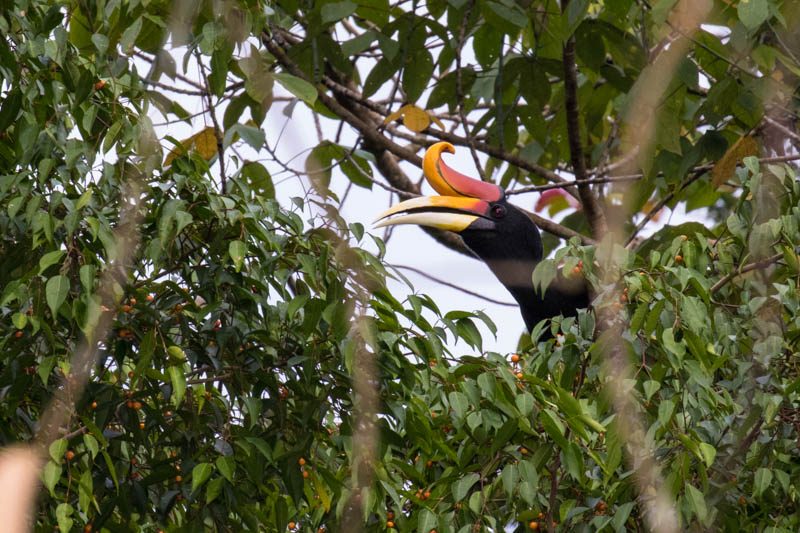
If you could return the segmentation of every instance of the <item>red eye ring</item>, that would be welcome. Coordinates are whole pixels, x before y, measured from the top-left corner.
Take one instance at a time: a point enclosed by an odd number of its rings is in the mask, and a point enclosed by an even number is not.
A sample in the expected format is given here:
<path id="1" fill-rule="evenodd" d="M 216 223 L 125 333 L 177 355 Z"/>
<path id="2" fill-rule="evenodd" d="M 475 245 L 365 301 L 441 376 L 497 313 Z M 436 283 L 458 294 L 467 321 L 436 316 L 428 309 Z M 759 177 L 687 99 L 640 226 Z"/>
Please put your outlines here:
<path id="1" fill-rule="evenodd" d="M 501 218 L 505 216 L 506 214 L 506 209 L 503 205 L 499 204 L 494 204 L 491 208 L 491 215 L 495 218 Z"/>

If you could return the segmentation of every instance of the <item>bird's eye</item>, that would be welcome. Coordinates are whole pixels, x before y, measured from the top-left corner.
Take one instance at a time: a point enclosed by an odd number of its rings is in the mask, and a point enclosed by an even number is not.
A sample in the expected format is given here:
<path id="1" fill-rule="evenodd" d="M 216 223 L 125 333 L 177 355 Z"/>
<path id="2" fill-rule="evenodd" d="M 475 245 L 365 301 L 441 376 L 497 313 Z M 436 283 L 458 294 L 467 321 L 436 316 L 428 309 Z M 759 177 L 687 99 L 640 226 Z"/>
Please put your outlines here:
<path id="1" fill-rule="evenodd" d="M 496 204 L 491 207 L 491 215 L 495 218 L 501 218 L 505 216 L 506 214 L 506 209 L 503 205 L 497 204 Z"/>

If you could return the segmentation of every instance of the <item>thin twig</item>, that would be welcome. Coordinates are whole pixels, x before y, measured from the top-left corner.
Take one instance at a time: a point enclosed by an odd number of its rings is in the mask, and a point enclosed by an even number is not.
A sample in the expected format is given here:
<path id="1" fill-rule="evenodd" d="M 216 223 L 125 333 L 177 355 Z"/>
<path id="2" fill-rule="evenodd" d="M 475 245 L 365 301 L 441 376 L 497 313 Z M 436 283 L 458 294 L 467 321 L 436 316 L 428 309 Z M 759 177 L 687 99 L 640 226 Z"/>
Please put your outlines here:
<path id="1" fill-rule="evenodd" d="M 753 270 L 764 268 L 778 261 L 783 258 L 783 253 L 779 253 L 762 260 L 744 265 L 736 271 L 728 274 L 721 279 L 711 287 L 710 292 L 713 294 L 717 292 L 728 283 L 738 276 Z"/>
<path id="2" fill-rule="evenodd" d="M 465 11 L 460 29 L 455 53 L 456 69 L 457 108 L 460 121 L 464 130 L 466 140 L 476 168 L 482 181 L 487 181 L 475 148 L 475 142 L 471 134 L 464 110 L 464 99 L 462 73 L 461 53 L 465 39 L 466 29 L 467 25 L 475 0 L 472 0 Z"/>
<path id="3" fill-rule="evenodd" d="M 506 191 L 507 196 L 540 191 L 563 188 L 574 185 L 589 184 L 595 184 L 636 181 L 642 179 L 642 174 L 632 175 L 618 176 L 599 178 L 587 178 L 589 179 L 571 181 L 564 184 L 550 184 L 524 187 Z"/>
<path id="4" fill-rule="evenodd" d="M 474 297 L 499 305 L 511 307 L 517 307 L 517 304 L 493 299 L 482 294 L 471 291 L 460 286 L 441 279 L 431 275 L 419 269 L 410 266 L 402 265 L 390 265 L 394 268 L 408 270 L 420 275 L 430 280 L 454 289 Z"/>
<path id="5" fill-rule="evenodd" d="M 199 66 L 201 76 L 206 85 L 206 94 L 208 109 L 214 128 L 214 133 L 217 144 L 219 167 L 220 165 L 221 191 L 224 195 L 226 191 L 226 178 L 224 160 L 224 156 L 223 135 L 216 116 L 215 107 L 212 101 L 210 85 L 199 51 L 196 52 L 196 60 Z"/>
<path id="6" fill-rule="evenodd" d="M 562 48 L 564 75 L 564 97 L 566 117 L 567 135 L 570 149 L 571 163 L 576 181 L 585 180 L 587 176 L 581 135 L 576 60 L 575 37 L 571 34 Z M 578 185 L 578 193 L 589 223 L 593 237 L 598 238 L 604 235 L 608 230 L 605 214 L 597 196 L 588 184 Z M 562 13 L 566 12 L 570 0 L 562 0 L 561 5 Z"/>

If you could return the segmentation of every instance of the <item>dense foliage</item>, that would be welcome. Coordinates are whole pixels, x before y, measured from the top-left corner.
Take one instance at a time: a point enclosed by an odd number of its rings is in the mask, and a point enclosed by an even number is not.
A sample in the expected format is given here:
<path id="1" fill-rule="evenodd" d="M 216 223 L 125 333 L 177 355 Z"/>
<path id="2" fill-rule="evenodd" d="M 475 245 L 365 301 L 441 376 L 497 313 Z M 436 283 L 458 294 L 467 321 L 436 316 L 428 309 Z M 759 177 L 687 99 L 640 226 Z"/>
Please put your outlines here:
<path id="1" fill-rule="evenodd" d="M 800 183 L 790 162 L 798 159 L 796 27 L 800 12 L 791 1 L 757 0 L 690 2 L 449 0 L 306 2 L 119 0 L 17 0 L 0 7 L 0 315 L 0 444 L 40 442 L 48 452 L 34 522 L 37 531 L 345 531 L 645 530 L 651 493 L 634 484 L 639 465 L 609 390 L 623 390 L 641 419 L 664 485 L 683 529 L 788 532 L 800 529 L 799 495 Z M 483 176 L 517 193 L 544 191 L 538 208 L 568 215 L 557 224 L 536 218 L 549 233 L 548 249 L 569 238 L 533 276 L 546 284 L 560 262 L 571 275 L 586 275 L 597 293 L 593 310 L 538 326 L 513 355 L 485 352 L 477 322 L 496 327 L 482 311 L 444 313 L 425 295 L 389 293 L 383 241 L 339 215 L 343 201 L 327 188 L 332 179 L 414 195 L 420 186 L 406 174 L 425 145 L 447 139 L 473 153 Z M 282 111 L 322 124 L 303 173 L 278 151 L 269 122 Z M 669 225 L 646 239 L 634 239 L 663 206 L 701 209 L 706 222 Z M 54 394 L 69 395 L 58 437 L 43 443 L 40 422 Z M 272 177 L 289 173 L 314 182 L 315 194 L 277 199 Z M 88 377 L 73 365 L 84 340 L 102 332 Z M 615 349 L 633 370 L 622 380 L 605 363 Z M 160 118 L 192 124 L 194 135 L 177 140 Z M 136 227 L 134 250 L 119 249 L 128 225 Z M 462 250 L 451 234 L 432 236 Z M 124 283 L 105 275 L 121 267 Z M 472 352 L 452 349 L 457 338 Z M 538 341 L 546 327 L 556 338 Z M 186 109 L 203 109 L 197 122 Z"/>

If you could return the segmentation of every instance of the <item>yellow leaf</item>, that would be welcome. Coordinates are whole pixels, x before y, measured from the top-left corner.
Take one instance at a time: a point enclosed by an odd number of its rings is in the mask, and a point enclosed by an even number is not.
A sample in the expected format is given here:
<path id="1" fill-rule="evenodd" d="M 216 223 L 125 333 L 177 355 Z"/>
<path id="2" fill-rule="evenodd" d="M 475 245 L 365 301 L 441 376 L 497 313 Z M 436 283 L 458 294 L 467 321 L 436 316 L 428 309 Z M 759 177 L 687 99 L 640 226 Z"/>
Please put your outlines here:
<path id="1" fill-rule="evenodd" d="M 206 160 L 210 160 L 213 156 L 217 154 L 217 139 L 212 126 L 208 126 L 199 132 L 181 141 L 182 147 L 175 146 L 166 157 L 164 162 L 164 166 L 169 166 L 173 160 L 183 154 L 183 148 L 188 152 L 193 150 Z"/>
<path id="2" fill-rule="evenodd" d="M 418 107 L 412 104 L 407 104 L 389 115 L 384 119 L 384 124 L 387 124 L 402 117 L 404 126 L 410 130 L 417 133 L 422 131 L 430 125 L 431 121 L 435 122 L 440 128 L 444 130 L 444 125 L 437 117 Z"/>
<path id="3" fill-rule="evenodd" d="M 431 119 L 427 112 L 416 106 L 409 104 L 400 109 L 405 109 L 404 118 L 404 122 L 405 127 L 414 132 L 421 132 L 430 125 Z"/>
<path id="4" fill-rule="evenodd" d="M 734 143 L 717 163 L 712 170 L 712 184 L 715 189 L 727 181 L 733 176 L 737 164 L 742 161 L 745 157 L 758 155 L 758 145 L 754 139 L 748 136 L 742 136 Z"/>
<path id="5" fill-rule="evenodd" d="M 387 124 L 399 118 L 403 115 L 403 109 L 405 108 L 401 108 L 401 109 L 392 113 L 385 118 L 384 123 L 385 124 Z"/>

